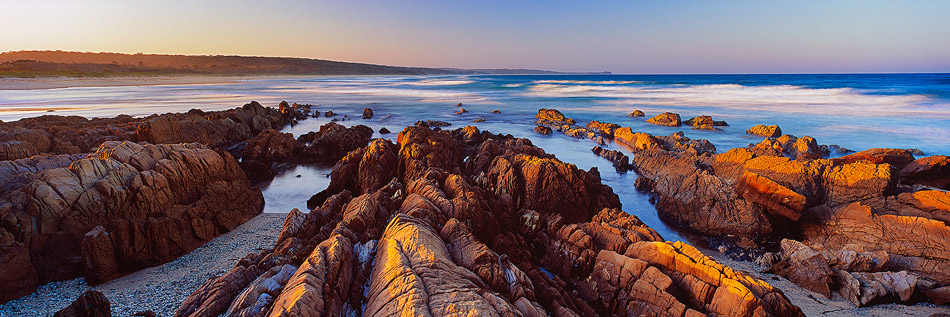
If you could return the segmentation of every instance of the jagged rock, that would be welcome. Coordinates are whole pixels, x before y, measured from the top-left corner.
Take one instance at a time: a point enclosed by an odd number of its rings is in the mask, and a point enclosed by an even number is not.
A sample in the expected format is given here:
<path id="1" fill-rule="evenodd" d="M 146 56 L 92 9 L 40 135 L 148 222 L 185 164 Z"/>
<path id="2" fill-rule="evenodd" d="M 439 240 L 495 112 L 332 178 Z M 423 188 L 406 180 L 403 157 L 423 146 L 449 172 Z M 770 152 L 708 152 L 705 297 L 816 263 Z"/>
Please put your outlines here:
<path id="1" fill-rule="evenodd" d="M 615 130 L 620 128 L 620 126 L 616 124 L 610 123 L 604 123 L 597 121 L 590 121 L 585 127 L 598 131 L 602 134 L 612 138 Z"/>
<path id="2" fill-rule="evenodd" d="M 363 125 L 358 125 L 348 128 L 334 122 L 330 122 L 320 127 L 319 131 L 305 134 L 298 137 L 296 140 L 304 145 L 300 151 L 299 161 L 307 163 L 325 163 L 334 162 L 345 156 L 349 152 L 367 144 L 371 138 L 373 133 L 372 129 Z"/>
<path id="3" fill-rule="evenodd" d="M 917 184 L 936 187 L 941 189 L 950 190 L 950 157 L 942 155 L 936 155 L 918 159 L 909 163 L 901 169 L 900 174 L 902 183 L 907 184 Z"/>
<path id="4" fill-rule="evenodd" d="M 364 108 L 362 112 L 362 119 L 370 119 L 374 116 L 374 112 L 373 111 L 371 108 Z"/>
<path id="5" fill-rule="evenodd" d="M 626 116 L 629 117 L 644 117 L 645 115 L 645 113 L 643 111 L 639 110 L 635 110 L 633 111 Z"/>
<path id="6" fill-rule="evenodd" d="M 85 273 L 87 283 L 94 285 L 117 277 L 119 268 L 116 262 L 116 256 L 113 242 L 108 232 L 100 224 L 84 235 L 81 245 L 81 255 L 84 260 L 83 266 Z"/>
<path id="7" fill-rule="evenodd" d="M 875 148 L 851 154 L 838 158 L 833 159 L 834 162 L 840 164 L 844 164 L 856 162 L 864 162 L 874 164 L 881 164 L 886 163 L 896 167 L 899 170 L 914 161 L 913 155 L 909 151 L 900 149 L 891 149 Z"/>
<path id="8" fill-rule="evenodd" d="M 801 213 L 804 209 L 806 201 L 805 197 L 767 178 L 761 176 L 755 173 L 746 171 L 739 180 L 736 187 L 745 199 L 764 207 L 770 213 L 796 221 L 801 217 Z"/>
<path id="9" fill-rule="evenodd" d="M 442 127 L 451 126 L 451 124 L 447 122 L 434 120 L 428 120 L 424 121 L 418 121 L 414 124 L 417 126 L 424 127 Z"/>
<path id="10" fill-rule="evenodd" d="M 866 250 L 881 250 L 893 254 L 943 260 L 950 260 L 950 229 L 944 222 L 920 217 L 913 217 L 890 215 L 875 215 L 870 208 L 859 203 L 855 203 L 850 205 L 837 209 L 825 223 L 803 225 L 806 243 L 823 245 L 829 249 L 839 249 L 849 245 L 854 245 Z"/>
<path id="11" fill-rule="evenodd" d="M 694 129 L 709 130 L 715 130 L 716 122 L 710 116 L 702 115 L 704 116 L 699 116 L 688 119 L 683 124 L 693 127 Z"/>
<path id="12" fill-rule="evenodd" d="M 438 315 L 481 313 L 519 316 L 580 316 L 664 313 L 738 315 L 768 314 L 797 316 L 801 314 L 782 294 L 764 282 L 728 269 L 682 243 L 666 244 L 661 236 L 637 218 L 620 210 L 619 198 L 601 182 L 597 170 L 584 171 L 560 161 L 524 139 L 487 133 L 471 126 L 449 132 L 414 126 L 401 131 L 395 144 L 386 140 L 375 140 L 369 146 L 352 151 L 334 167 L 329 188 L 314 202 L 322 204 L 306 214 L 295 210 L 288 215 L 276 246 L 241 260 L 225 279 L 209 281 L 178 310 L 177 316 L 218 315 L 235 306 L 235 311 L 275 316 L 427 314 Z M 300 266 L 269 308 L 261 286 L 274 284 L 251 282 L 270 278 L 264 273 L 284 264 Z M 633 279 L 621 270 L 634 263 L 645 264 Z M 363 184 L 363 177 L 377 179 Z M 360 196 L 350 199 L 350 190 Z"/>
<path id="13" fill-rule="evenodd" d="M 101 292 L 93 290 L 88 290 L 78 297 L 75 301 L 65 308 L 55 313 L 53 317 L 111 317 L 111 305 L 109 301 Z"/>
<path id="14" fill-rule="evenodd" d="M 559 111 L 555 109 L 545 109 L 543 108 L 538 110 L 536 117 L 540 122 L 548 121 L 556 123 L 563 123 L 573 125 L 576 121 L 573 119 L 565 116 Z"/>
<path id="15" fill-rule="evenodd" d="M 910 299 L 916 288 L 917 282 L 917 278 L 913 275 L 906 272 L 878 272 L 874 273 L 858 272 L 849 272 L 841 270 L 835 270 L 840 286 L 839 293 L 844 297 L 859 307 L 866 306 L 870 303 L 883 300 L 887 298 L 894 298 L 906 303 Z"/>
<path id="16" fill-rule="evenodd" d="M 616 140 L 630 146 L 635 150 L 642 150 L 657 149 L 662 147 L 660 141 L 651 135 L 641 132 L 633 133 L 630 127 L 622 127 L 624 128 L 617 129 L 614 134 Z"/>
<path id="17" fill-rule="evenodd" d="M 781 128 L 777 125 L 771 125 L 767 126 L 759 124 L 745 131 L 748 134 L 776 138 L 781 136 L 782 132 Z"/>
<path id="18" fill-rule="evenodd" d="M 381 134 L 387 134 L 392 133 L 387 128 L 383 127 L 381 128 L 380 128 L 378 132 Z"/>
<path id="19" fill-rule="evenodd" d="M 679 114 L 668 112 L 664 112 L 647 120 L 648 123 L 665 126 L 674 127 L 678 127 L 682 125 L 682 123 Z"/>
<path id="20" fill-rule="evenodd" d="M 622 173 L 633 169 L 633 166 L 629 163 L 629 159 L 626 155 L 619 151 L 615 150 L 608 150 L 598 146 L 591 149 L 594 154 L 605 158 L 613 164 L 617 171 Z"/>
<path id="21" fill-rule="evenodd" d="M 274 168 L 275 164 L 286 160 L 294 156 L 298 152 L 300 147 L 291 133 L 281 133 L 272 129 L 266 129 L 254 138 L 250 139 L 244 149 L 242 157 L 241 165 L 251 181 L 261 181 L 273 178 L 277 172 Z"/>
<path id="22" fill-rule="evenodd" d="M 253 189 L 233 158 L 225 152 L 217 152 L 199 144 L 150 145 L 127 142 L 106 142 L 94 153 L 63 168 L 49 168 L 27 176 L 31 181 L 24 186 L 7 192 L 0 198 L 0 217 L 5 231 L 14 228 L 15 241 L 4 243 L 4 248 L 11 251 L 10 262 L 0 264 L 0 277 L 12 272 L 27 273 L 17 278 L 18 286 L 0 290 L 4 298 L 16 298 L 15 294 L 32 291 L 36 284 L 77 277 L 85 270 L 94 280 L 113 277 L 112 263 L 118 263 L 118 272 L 125 272 L 166 262 L 190 251 L 214 237 L 232 229 L 260 212 L 264 203 L 259 190 Z M 105 231 L 93 231 L 84 241 L 84 235 L 100 224 Z M 30 258 L 30 262 L 22 263 L 23 251 Z M 108 252 L 110 241 L 114 253 Z"/>
<path id="23" fill-rule="evenodd" d="M 781 242 L 781 247 L 784 255 L 782 260 L 772 266 L 768 271 L 774 273 L 784 276 L 794 283 L 804 287 L 810 290 L 823 295 L 828 298 L 831 298 L 831 290 L 829 286 L 833 281 L 835 274 L 824 258 L 822 254 L 805 245 L 797 241 L 784 238 Z"/>

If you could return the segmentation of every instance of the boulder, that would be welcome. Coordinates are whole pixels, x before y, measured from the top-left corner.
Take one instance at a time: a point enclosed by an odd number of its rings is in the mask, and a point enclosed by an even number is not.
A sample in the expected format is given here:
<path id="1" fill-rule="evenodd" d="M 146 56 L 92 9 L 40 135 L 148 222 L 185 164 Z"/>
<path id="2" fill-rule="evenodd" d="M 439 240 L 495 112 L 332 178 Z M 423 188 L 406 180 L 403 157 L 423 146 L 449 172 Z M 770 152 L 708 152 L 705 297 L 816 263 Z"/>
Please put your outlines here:
<path id="1" fill-rule="evenodd" d="M 563 123 L 572 125 L 575 124 L 575 120 L 567 117 L 559 111 L 555 109 L 545 109 L 543 108 L 538 110 L 536 117 L 541 122 L 547 121 L 557 123 Z"/>
<path id="2" fill-rule="evenodd" d="M 769 268 L 769 272 L 781 275 L 787 278 L 794 283 L 820 294 L 830 299 L 832 296 L 829 286 L 833 281 L 835 274 L 822 255 L 822 254 L 805 245 L 797 241 L 784 238 L 781 242 L 781 246 L 783 254 L 783 259 Z"/>
<path id="3" fill-rule="evenodd" d="M 53 317 L 111 317 L 111 305 L 109 301 L 101 292 L 93 290 L 88 290 L 78 297 L 75 301 L 65 308 L 55 313 Z"/>
<path id="4" fill-rule="evenodd" d="M 618 172 L 622 173 L 633 169 L 633 166 L 629 164 L 629 159 L 626 155 L 619 151 L 615 150 L 608 150 L 598 146 L 595 146 L 592 150 L 593 153 L 606 159 L 612 163 Z"/>
<path id="5" fill-rule="evenodd" d="M 647 120 L 648 123 L 665 126 L 674 127 L 678 127 L 682 125 L 682 123 L 679 114 L 668 112 L 664 112 Z"/>
<path id="6" fill-rule="evenodd" d="M 252 181 L 260 181 L 267 180 L 276 175 L 275 164 L 289 159 L 296 155 L 299 150 L 300 146 L 291 133 L 281 133 L 272 129 L 266 129 L 254 138 L 250 139 L 244 149 L 242 157 L 241 166 Z"/>
<path id="7" fill-rule="evenodd" d="M 759 124 L 745 131 L 748 134 L 776 138 L 782 135 L 782 129 L 777 125 L 771 125 L 767 126 Z"/>
<path id="8" fill-rule="evenodd" d="M 374 116 L 374 112 L 373 111 L 371 108 L 364 108 L 362 112 L 362 119 L 370 119 Z"/>
<path id="9" fill-rule="evenodd" d="M 639 110 L 635 110 L 633 111 L 626 116 L 629 117 L 644 117 L 645 115 L 645 113 L 643 111 Z"/>
<path id="10" fill-rule="evenodd" d="M 941 189 L 950 190 L 950 156 L 938 155 L 921 158 L 909 163 L 900 170 L 901 183 L 906 184 L 916 184 L 935 187 Z"/>
<path id="11" fill-rule="evenodd" d="M 684 124 L 693 127 L 694 129 L 707 130 L 715 130 L 716 123 L 711 116 L 703 116 L 699 116 L 691 118 L 684 122 Z"/>
<path id="12" fill-rule="evenodd" d="M 330 163 L 335 162 L 346 155 L 349 152 L 367 144 L 373 135 L 373 129 L 363 125 L 358 125 L 348 128 L 334 122 L 330 122 L 320 127 L 319 131 L 307 133 L 298 137 L 297 142 L 303 144 L 297 161 L 303 163 Z"/>

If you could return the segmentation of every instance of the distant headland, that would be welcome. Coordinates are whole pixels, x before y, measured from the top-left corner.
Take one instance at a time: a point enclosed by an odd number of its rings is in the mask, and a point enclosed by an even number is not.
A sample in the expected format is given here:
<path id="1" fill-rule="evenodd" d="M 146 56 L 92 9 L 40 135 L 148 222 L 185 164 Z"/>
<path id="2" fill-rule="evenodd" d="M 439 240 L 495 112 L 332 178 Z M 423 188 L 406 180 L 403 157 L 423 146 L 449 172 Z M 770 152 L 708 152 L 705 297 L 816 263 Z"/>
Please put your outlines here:
<path id="1" fill-rule="evenodd" d="M 264 75 L 466 75 L 489 74 L 579 74 L 527 69 L 468 69 L 407 67 L 345 62 L 304 58 L 215 55 L 195 55 L 133 54 L 98 52 L 78 52 L 58 51 L 13 51 L 0 53 L 0 78 L 71 77 L 161 76 L 174 75 L 225 75 L 229 76 Z M 608 71 L 596 74 L 610 74 Z"/>

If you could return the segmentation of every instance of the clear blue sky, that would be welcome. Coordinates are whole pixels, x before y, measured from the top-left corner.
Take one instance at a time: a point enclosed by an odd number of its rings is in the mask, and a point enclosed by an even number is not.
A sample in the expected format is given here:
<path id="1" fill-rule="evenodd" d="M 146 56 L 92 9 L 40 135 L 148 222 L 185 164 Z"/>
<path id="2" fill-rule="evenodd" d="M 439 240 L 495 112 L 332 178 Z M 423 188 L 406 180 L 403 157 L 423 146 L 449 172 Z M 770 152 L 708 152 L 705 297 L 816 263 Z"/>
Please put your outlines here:
<path id="1" fill-rule="evenodd" d="M 0 0 L 4 12 L 0 40 L 0 51 L 35 49 L 156 53 L 291 56 L 409 66 L 477 68 L 530 68 L 569 71 L 611 71 L 617 73 L 804 73 L 827 72 L 950 72 L 950 1 L 560 1 L 203 1 L 195 0 L 147 1 L 88 0 L 84 1 Z"/>

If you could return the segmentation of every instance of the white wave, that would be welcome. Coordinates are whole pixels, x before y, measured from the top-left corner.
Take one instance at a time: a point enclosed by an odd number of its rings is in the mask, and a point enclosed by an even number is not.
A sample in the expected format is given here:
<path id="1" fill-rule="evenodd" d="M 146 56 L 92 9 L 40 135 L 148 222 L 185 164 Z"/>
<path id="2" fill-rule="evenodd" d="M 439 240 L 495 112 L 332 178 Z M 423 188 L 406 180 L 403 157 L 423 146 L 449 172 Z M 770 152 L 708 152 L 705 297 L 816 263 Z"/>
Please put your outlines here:
<path id="1" fill-rule="evenodd" d="M 526 84 L 520 83 L 516 84 L 505 84 L 501 85 L 501 87 L 512 88 L 516 88 L 524 86 Z"/>
<path id="2" fill-rule="evenodd" d="M 589 84 L 612 85 L 624 85 L 642 83 L 642 81 L 628 81 L 606 80 L 601 81 L 587 80 L 537 80 L 532 82 L 532 84 Z"/>
<path id="3" fill-rule="evenodd" d="M 303 88 L 294 88 L 292 92 L 297 93 L 326 94 L 331 95 L 335 94 L 342 95 L 380 96 L 417 99 L 421 101 L 436 102 L 474 102 L 487 100 L 486 98 L 478 94 L 446 90 L 435 90 L 413 89 L 397 88 L 375 87 L 358 85 L 356 86 L 322 86 Z M 285 92 L 279 89 L 267 90 L 269 92 Z"/>
<path id="4" fill-rule="evenodd" d="M 474 83 L 474 81 L 470 80 L 464 80 L 456 79 L 452 80 L 446 79 L 427 79 L 419 81 L 404 83 L 397 83 L 400 84 L 418 86 L 447 86 L 464 85 Z"/>
<path id="5" fill-rule="evenodd" d="M 602 100 L 597 102 L 617 106 L 612 110 L 632 110 L 631 104 L 654 106 L 695 107 L 715 107 L 748 111 L 768 111 L 784 113 L 830 114 L 880 116 L 899 114 L 904 115 L 950 115 L 950 105 L 934 105 L 934 100 L 924 95 L 874 95 L 850 88 L 838 88 L 816 89 L 789 85 L 767 86 L 745 86 L 733 84 L 665 86 L 617 86 L 538 84 L 528 88 L 522 96 L 551 98 L 580 97 L 607 98 L 612 100 Z"/>

